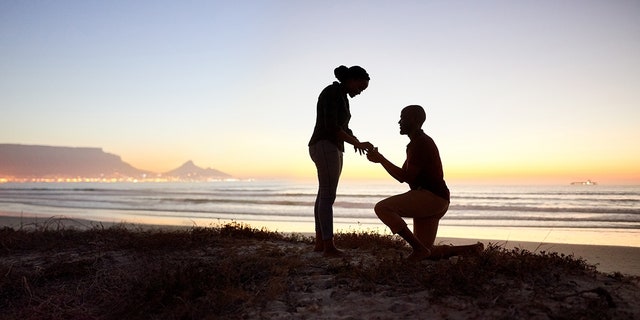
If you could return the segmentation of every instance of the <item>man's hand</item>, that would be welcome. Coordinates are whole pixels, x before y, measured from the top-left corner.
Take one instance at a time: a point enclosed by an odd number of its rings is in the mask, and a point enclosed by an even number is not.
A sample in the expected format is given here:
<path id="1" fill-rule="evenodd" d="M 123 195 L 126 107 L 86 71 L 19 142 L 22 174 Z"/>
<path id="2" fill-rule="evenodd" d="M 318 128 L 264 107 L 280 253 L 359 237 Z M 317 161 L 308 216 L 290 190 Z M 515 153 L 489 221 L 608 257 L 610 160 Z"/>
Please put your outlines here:
<path id="1" fill-rule="evenodd" d="M 372 148 L 368 150 L 367 155 L 367 159 L 372 162 L 376 163 L 380 163 L 384 157 L 378 152 L 378 148 Z"/>

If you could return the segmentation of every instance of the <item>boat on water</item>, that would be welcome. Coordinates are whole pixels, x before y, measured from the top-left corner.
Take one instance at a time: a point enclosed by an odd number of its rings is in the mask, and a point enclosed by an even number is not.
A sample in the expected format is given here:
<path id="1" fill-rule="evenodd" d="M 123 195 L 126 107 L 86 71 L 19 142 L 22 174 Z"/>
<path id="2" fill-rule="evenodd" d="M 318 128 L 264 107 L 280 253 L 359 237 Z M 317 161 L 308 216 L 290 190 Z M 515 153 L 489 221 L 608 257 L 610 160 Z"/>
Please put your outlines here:
<path id="1" fill-rule="evenodd" d="M 588 179 L 589 180 L 583 181 L 581 181 L 571 182 L 571 185 L 597 185 L 597 183 Z"/>

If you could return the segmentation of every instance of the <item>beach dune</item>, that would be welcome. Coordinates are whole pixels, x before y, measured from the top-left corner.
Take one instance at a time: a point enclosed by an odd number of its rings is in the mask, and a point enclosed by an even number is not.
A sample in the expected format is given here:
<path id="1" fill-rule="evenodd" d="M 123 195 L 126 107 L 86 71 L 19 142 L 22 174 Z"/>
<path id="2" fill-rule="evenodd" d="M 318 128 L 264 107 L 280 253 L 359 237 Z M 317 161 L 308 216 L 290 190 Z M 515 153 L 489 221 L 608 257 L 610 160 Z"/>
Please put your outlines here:
<path id="1" fill-rule="evenodd" d="M 59 219 L 31 221 L 22 217 L 2 217 L 5 228 L 0 228 L 0 272 L 3 276 L 0 299 L 4 319 L 70 318 L 145 319 L 151 318 L 314 319 L 513 319 L 636 319 L 640 317 L 640 277 L 600 272 L 583 260 L 550 252 L 555 249 L 568 250 L 568 254 L 584 253 L 600 260 L 605 253 L 611 260 L 622 259 L 608 254 L 623 254 L 625 249 L 526 243 L 488 243 L 484 252 L 434 261 L 410 262 L 405 258 L 411 251 L 402 240 L 395 236 L 353 232 L 336 234 L 336 241 L 346 253 L 345 257 L 328 259 L 313 250 L 313 239 L 300 234 L 283 234 L 236 223 L 203 228 L 195 227 L 170 228 L 157 226 L 121 225 L 108 226 L 97 222 Z M 470 239 L 437 239 L 440 244 L 468 244 Z"/>
<path id="2" fill-rule="evenodd" d="M 487 244 L 492 243 L 507 249 L 518 248 L 525 249 L 532 252 L 555 252 L 584 259 L 590 264 L 596 266 L 597 270 L 604 273 L 618 273 L 635 276 L 640 276 L 640 247 L 620 246 L 588 245 L 517 241 L 509 241 L 490 239 L 470 239 L 443 237 L 438 237 L 435 244 L 452 245 L 463 245 L 481 242 Z M 55 218 L 48 219 L 40 217 L 28 216 L 17 216 L 7 213 L 0 212 L 0 227 L 4 226 L 16 229 L 25 227 L 40 226 L 47 224 L 53 227 L 71 227 L 83 229 L 99 226 L 109 227 L 117 224 L 115 223 L 94 221 L 81 219 Z M 130 227 L 172 228 L 168 226 L 162 226 L 131 224 Z"/>

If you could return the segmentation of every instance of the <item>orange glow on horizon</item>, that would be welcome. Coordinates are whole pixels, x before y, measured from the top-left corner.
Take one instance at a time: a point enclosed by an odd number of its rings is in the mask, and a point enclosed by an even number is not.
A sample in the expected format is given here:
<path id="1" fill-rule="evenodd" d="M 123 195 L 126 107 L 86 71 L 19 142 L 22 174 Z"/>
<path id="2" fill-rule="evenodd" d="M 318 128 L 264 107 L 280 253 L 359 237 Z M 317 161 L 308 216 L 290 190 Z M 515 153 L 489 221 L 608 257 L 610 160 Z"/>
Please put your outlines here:
<path id="1" fill-rule="evenodd" d="M 508 184 L 527 183 L 542 184 L 546 183 L 563 184 L 578 181 L 592 180 L 602 184 L 640 184 L 640 169 L 630 160 L 607 161 L 572 161 L 568 159 L 561 161 L 541 163 L 535 163 L 531 161 L 491 162 L 477 163 L 446 161 L 444 158 L 445 180 L 451 183 L 461 182 L 470 183 L 504 183 Z M 194 164 L 205 168 L 210 167 L 227 173 L 238 179 L 278 179 L 307 180 L 312 181 L 316 179 L 316 170 L 312 161 L 303 154 L 297 154 L 297 158 L 288 158 L 285 162 L 278 159 L 271 159 L 256 164 L 256 159 L 243 159 L 243 161 L 232 161 L 228 159 L 220 159 L 214 164 L 207 163 L 193 158 Z M 380 165 L 368 162 L 365 158 L 346 156 L 342 174 L 342 180 L 369 180 L 394 181 Z M 136 168 L 158 173 L 165 172 L 177 168 L 189 159 L 175 159 L 171 157 L 159 157 L 154 159 L 140 158 L 135 161 L 122 159 Z"/>

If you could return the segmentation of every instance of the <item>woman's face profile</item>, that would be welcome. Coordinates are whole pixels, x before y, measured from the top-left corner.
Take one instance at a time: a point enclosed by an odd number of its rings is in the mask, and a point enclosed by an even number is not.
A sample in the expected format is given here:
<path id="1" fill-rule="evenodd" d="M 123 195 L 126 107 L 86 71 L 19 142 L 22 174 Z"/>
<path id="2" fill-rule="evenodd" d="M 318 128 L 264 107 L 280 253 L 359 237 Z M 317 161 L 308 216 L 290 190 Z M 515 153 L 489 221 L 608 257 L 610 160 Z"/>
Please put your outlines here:
<path id="1" fill-rule="evenodd" d="M 348 94 L 352 98 L 358 95 L 368 87 L 369 81 L 370 80 L 362 79 L 352 79 L 348 80 L 346 85 Z"/>

